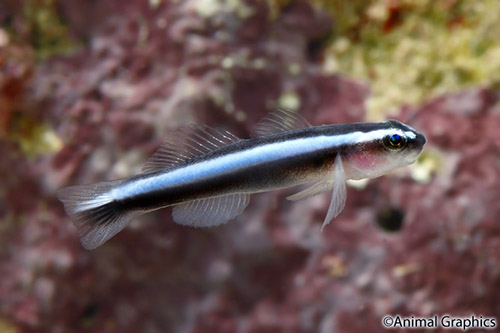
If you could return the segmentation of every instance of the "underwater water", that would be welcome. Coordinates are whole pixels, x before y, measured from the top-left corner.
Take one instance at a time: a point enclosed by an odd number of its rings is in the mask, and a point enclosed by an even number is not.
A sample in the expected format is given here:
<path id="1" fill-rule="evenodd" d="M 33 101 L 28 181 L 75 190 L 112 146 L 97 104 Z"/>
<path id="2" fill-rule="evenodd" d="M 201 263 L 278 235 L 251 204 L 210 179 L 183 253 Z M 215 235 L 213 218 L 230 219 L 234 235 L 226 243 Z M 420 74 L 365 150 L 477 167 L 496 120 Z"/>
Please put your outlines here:
<path id="1" fill-rule="evenodd" d="M 365 1 L 189 0 L 111 1 L 5 0 L 0 2 L 0 327 L 0 332 L 384 332 L 385 316 L 417 317 L 494 318 L 500 321 L 500 84 L 500 4 L 496 1 Z M 345 210 L 321 233 L 320 229 L 330 201 L 329 193 L 293 203 L 285 198 L 297 191 L 289 189 L 253 195 L 245 212 L 227 224 L 212 228 L 191 228 L 173 223 L 171 207 L 140 217 L 107 243 L 93 251 L 85 251 L 55 192 L 62 187 L 134 176 L 169 133 L 192 122 L 222 128 L 247 139 L 255 123 L 276 108 L 296 109 L 313 125 L 398 119 L 427 135 L 427 145 L 415 164 L 373 180 L 349 183 Z M 444 330 L 446 322 L 438 322 L 438 330 Z M 476 322 L 478 330 L 487 324 Z"/>

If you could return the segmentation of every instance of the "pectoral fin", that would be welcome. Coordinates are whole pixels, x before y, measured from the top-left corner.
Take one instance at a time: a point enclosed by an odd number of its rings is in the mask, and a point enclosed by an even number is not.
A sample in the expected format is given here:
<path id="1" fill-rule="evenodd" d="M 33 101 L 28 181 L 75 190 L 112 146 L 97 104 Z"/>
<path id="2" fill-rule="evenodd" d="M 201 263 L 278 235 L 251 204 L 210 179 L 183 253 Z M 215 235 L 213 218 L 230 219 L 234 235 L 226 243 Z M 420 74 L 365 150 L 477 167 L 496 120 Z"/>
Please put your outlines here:
<path id="1" fill-rule="evenodd" d="M 333 188 L 333 181 L 334 181 L 333 177 L 329 177 L 316 183 L 305 189 L 299 192 L 294 194 L 287 197 L 287 199 L 291 201 L 295 201 L 304 199 L 312 197 L 329 191 Z"/>
<path id="2" fill-rule="evenodd" d="M 344 208 L 346 200 L 346 178 L 344 170 L 342 163 L 341 155 L 337 154 L 334 162 L 333 183 L 333 187 L 332 196 L 328 211 L 322 226 L 321 230 L 330 223 L 332 219 L 339 215 Z"/>

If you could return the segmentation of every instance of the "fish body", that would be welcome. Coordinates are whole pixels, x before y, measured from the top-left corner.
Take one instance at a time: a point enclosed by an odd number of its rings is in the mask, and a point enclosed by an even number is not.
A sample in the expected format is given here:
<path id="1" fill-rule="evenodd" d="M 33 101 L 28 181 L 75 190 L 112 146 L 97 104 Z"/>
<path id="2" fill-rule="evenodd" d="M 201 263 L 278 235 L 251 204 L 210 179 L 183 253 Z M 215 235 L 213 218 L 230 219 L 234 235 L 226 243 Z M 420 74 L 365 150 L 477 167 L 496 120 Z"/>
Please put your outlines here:
<path id="1" fill-rule="evenodd" d="M 85 248 L 92 249 L 100 245 L 120 231 L 135 216 L 167 206 L 174 206 L 173 215 L 175 221 L 180 224 L 202 227 L 222 224 L 240 214 L 248 203 L 250 194 L 275 190 L 307 183 L 315 183 L 310 187 L 288 198 L 298 200 L 328 191 L 333 190 L 332 199 L 323 227 L 342 211 L 345 203 L 345 180 L 350 179 L 375 178 L 399 167 L 413 163 L 425 144 L 425 136 L 406 125 L 394 120 L 378 123 L 361 123 L 312 126 L 295 112 L 279 110 L 269 115 L 256 126 L 253 138 L 242 140 L 225 131 L 193 126 L 184 129 L 177 133 L 158 150 L 145 165 L 144 173 L 125 179 L 88 185 L 70 187 L 60 190 L 59 197 L 80 232 L 82 243 Z"/>

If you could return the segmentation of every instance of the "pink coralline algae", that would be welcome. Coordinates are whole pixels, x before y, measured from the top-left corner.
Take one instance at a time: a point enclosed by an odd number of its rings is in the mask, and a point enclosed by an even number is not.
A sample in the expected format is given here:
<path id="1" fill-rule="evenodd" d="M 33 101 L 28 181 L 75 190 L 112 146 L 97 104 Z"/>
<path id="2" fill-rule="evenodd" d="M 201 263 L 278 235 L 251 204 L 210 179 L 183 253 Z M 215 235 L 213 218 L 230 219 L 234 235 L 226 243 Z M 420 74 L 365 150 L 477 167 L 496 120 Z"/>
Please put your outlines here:
<path id="1" fill-rule="evenodd" d="M 158 146 L 165 134 L 191 122 L 226 128 L 245 138 L 258 119 L 277 106 L 281 95 L 292 92 L 297 95 L 303 115 L 314 124 L 363 121 L 367 87 L 347 78 L 321 73 L 321 44 L 333 21 L 304 2 L 294 2 L 272 21 L 264 1 L 240 1 L 252 13 L 246 16 L 224 5 L 209 17 L 196 10 L 202 1 L 172 2 L 118 1 L 58 3 L 59 12 L 67 19 L 71 33 L 86 42 L 70 55 L 53 57 L 40 63 L 26 87 L 24 104 L 15 108 L 52 126 L 65 145 L 60 151 L 28 160 L 8 138 L 0 141 L 2 186 L 0 190 L 0 257 L 0 325 L 26 331 L 161 331 L 225 332 L 298 331 L 349 332 L 382 331 L 381 318 L 386 314 L 413 314 L 425 316 L 436 313 L 498 315 L 500 268 L 500 183 L 499 96 L 489 89 L 473 89 L 435 99 L 421 106 L 401 110 L 399 118 L 426 134 L 428 141 L 423 158 L 439 161 L 425 184 L 413 180 L 408 169 L 369 182 L 364 190 L 349 188 L 346 210 L 321 233 L 319 229 L 330 197 L 324 195 L 297 202 L 286 201 L 289 190 L 255 195 L 246 211 L 234 221 L 218 228 L 192 229 L 173 224 L 168 209 L 143 217 L 102 247 L 89 253 L 81 248 L 75 231 L 54 194 L 61 186 L 94 182 L 132 175 Z"/>

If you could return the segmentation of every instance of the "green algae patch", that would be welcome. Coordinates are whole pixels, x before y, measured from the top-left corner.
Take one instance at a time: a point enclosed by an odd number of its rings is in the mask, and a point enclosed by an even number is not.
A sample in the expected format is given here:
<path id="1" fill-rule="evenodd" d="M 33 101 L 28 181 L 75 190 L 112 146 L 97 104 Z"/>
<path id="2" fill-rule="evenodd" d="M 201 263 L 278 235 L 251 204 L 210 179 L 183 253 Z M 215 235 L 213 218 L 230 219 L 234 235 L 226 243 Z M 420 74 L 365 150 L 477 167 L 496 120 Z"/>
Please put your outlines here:
<path id="1" fill-rule="evenodd" d="M 76 48 L 77 44 L 70 36 L 67 25 L 59 14 L 56 9 L 56 0 L 24 0 L 23 15 L 24 23 L 27 29 L 27 40 L 35 50 L 38 59 L 45 59 L 57 54 L 72 52 Z"/>
<path id="2" fill-rule="evenodd" d="M 8 138 L 18 144 L 23 154 L 28 157 L 36 157 L 41 155 L 58 151 L 63 148 L 63 143 L 56 133 L 50 125 L 29 119 L 26 115 L 13 120 L 11 129 L 8 134 Z"/>
<path id="3" fill-rule="evenodd" d="M 336 20 L 335 34 L 328 49 L 324 68 L 326 72 L 338 72 L 369 82 L 373 91 L 367 102 L 368 118 L 375 120 L 382 119 L 393 110 L 405 104 L 416 104 L 439 95 L 478 85 L 497 87 L 499 83 L 500 65 L 500 19 L 500 2 L 494 0 L 462 1 L 400 0 L 354 1 L 334 1 L 316 1 L 317 4 L 329 10 Z"/>
<path id="4" fill-rule="evenodd" d="M 0 318 L 0 332 L 5 333 L 17 333 L 21 331 L 18 327 L 6 319 L 2 318 Z"/>

